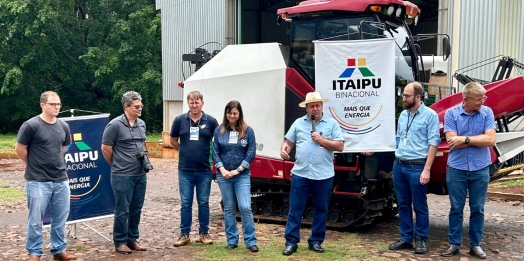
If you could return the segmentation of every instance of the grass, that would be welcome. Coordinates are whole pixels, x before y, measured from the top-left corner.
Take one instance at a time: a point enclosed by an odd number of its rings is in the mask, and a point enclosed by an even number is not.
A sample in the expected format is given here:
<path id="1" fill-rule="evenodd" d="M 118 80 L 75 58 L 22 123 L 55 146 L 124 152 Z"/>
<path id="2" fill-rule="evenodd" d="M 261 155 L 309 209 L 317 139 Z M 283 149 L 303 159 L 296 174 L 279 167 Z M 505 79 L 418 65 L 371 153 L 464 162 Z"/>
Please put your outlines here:
<path id="1" fill-rule="evenodd" d="M 4 182 L 0 181 L 0 204 L 4 204 L 14 202 L 21 198 L 25 197 L 25 193 L 15 188 L 10 187 L 10 185 L 6 182 Z"/>
<path id="2" fill-rule="evenodd" d="M 77 249 L 84 251 L 86 251 L 86 245 L 82 243 L 80 243 L 76 245 Z"/>
<path id="3" fill-rule="evenodd" d="M 517 179 L 515 180 L 509 180 L 490 184 L 490 187 L 497 188 L 505 188 L 517 186 L 524 186 L 524 179 Z"/>
<path id="4" fill-rule="evenodd" d="M 16 135 L 18 134 L 0 134 L 0 151 L 10 151 L 14 150 L 14 148 L 16 141 Z M 148 133 L 146 139 L 147 142 L 157 142 L 162 139 L 162 134 L 160 133 Z"/>
<path id="5" fill-rule="evenodd" d="M 0 151 L 5 151 L 14 150 L 14 146 L 16 141 L 16 134 L 0 134 Z"/>
<path id="6" fill-rule="evenodd" d="M 162 134 L 160 133 L 147 133 L 146 142 L 159 142 L 157 141 L 162 140 Z"/>
<path id="7" fill-rule="evenodd" d="M 251 253 L 245 247 L 244 243 L 241 241 L 238 248 L 233 250 L 226 249 L 226 242 L 216 242 L 212 245 L 192 244 L 187 247 L 181 248 L 185 251 L 192 253 L 199 258 L 207 260 L 222 260 L 226 261 L 249 260 L 273 260 L 277 261 L 294 260 L 304 260 L 308 261 L 321 260 L 366 260 L 385 261 L 391 259 L 375 256 L 363 242 L 358 239 L 356 234 L 352 233 L 343 233 L 336 239 L 326 240 L 322 245 L 325 249 L 325 253 L 319 254 L 315 253 L 307 249 L 307 242 L 300 243 L 298 251 L 291 256 L 283 256 L 282 251 L 284 247 L 284 239 L 268 233 L 262 233 L 258 230 L 257 234 L 259 238 L 257 244 L 261 250 L 257 253 Z M 373 248 L 379 250 L 387 249 L 387 244 L 384 242 L 376 242 Z M 308 230 L 304 230 L 300 233 L 306 233 L 311 232 Z"/>

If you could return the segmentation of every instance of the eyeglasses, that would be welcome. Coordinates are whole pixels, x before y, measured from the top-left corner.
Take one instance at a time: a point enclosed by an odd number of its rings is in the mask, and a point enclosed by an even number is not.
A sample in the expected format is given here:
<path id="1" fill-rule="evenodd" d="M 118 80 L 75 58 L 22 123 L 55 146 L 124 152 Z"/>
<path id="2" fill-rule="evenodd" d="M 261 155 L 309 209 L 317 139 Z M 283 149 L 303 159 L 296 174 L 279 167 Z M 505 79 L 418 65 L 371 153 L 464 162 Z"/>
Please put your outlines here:
<path id="1" fill-rule="evenodd" d="M 61 103 L 45 103 L 51 106 L 52 107 L 61 107 Z"/>
<path id="2" fill-rule="evenodd" d="M 468 98 L 476 102 L 477 103 L 485 102 L 486 101 L 488 97 L 486 96 L 482 97 L 484 98 L 479 99 L 475 99 L 471 97 L 467 97 L 466 95 L 466 98 Z"/>
<path id="3" fill-rule="evenodd" d="M 141 109 L 145 106 L 141 105 L 128 105 L 128 107 L 133 107 L 138 110 L 139 109 Z"/>
<path id="4" fill-rule="evenodd" d="M 402 97 L 405 98 L 409 98 L 415 95 L 402 94 Z"/>

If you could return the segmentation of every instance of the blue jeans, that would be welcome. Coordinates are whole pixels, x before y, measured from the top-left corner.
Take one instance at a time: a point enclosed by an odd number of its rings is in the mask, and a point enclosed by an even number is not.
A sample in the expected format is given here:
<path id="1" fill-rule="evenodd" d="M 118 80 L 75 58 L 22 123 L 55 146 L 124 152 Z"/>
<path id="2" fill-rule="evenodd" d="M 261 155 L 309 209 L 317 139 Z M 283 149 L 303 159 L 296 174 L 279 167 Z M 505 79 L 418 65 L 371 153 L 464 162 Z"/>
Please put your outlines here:
<path id="1" fill-rule="evenodd" d="M 450 246 L 460 247 L 462 240 L 463 212 L 466 199 L 467 191 L 469 191 L 469 205 L 470 209 L 469 228 L 469 233 L 470 247 L 477 246 L 481 246 L 481 239 L 483 234 L 484 224 L 484 207 L 490 176 L 488 167 L 475 171 L 466 171 L 452 168 L 448 166 L 446 178 L 450 202 L 448 241 Z"/>
<path id="2" fill-rule="evenodd" d="M 424 167 L 422 164 L 402 164 L 395 161 L 393 169 L 393 180 L 398 206 L 398 210 L 400 222 L 400 229 L 401 239 L 406 242 L 411 243 L 414 237 L 418 237 L 422 239 L 426 242 L 428 241 L 429 223 L 429 213 L 427 201 L 428 184 L 422 185 L 420 182 L 420 176 Z M 414 230 L 413 223 L 413 210 L 415 213 L 416 221 Z"/>
<path id="3" fill-rule="evenodd" d="M 198 206 L 199 234 L 207 234 L 209 229 L 210 212 L 209 207 L 209 200 L 212 176 L 211 171 L 212 170 L 199 172 L 193 171 L 187 171 L 179 170 L 178 176 L 179 180 L 179 188 L 181 200 L 181 224 L 180 222 L 181 235 L 188 235 L 190 232 L 192 224 L 192 208 L 195 186 L 196 188 L 196 195 Z"/>
<path id="4" fill-rule="evenodd" d="M 293 174 L 292 179 L 289 202 L 290 206 L 285 232 L 286 246 L 290 246 L 297 247 L 300 240 L 300 227 L 305 206 L 310 196 L 312 200 L 314 209 L 314 213 L 310 236 L 308 240 L 308 245 L 318 244 L 322 244 L 325 238 L 326 223 L 327 217 L 327 213 L 330 200 L 332 184 L 334 179 L 333 177 L 322 180 L 313 180 L 294 175 Z"/>
<path id="5" fill-rule="evenodd" d="M 244 236 L 244 242 L 247 248 L 257 244 L 256 243 L 255 226 L 251 206 L 250 175 L 249 170 L 244 170 L 242 173 L 229 179 L 224 178 L 221 174 L 217 174 L 217 180 L 221 191 L 224 208 L 224 218 L 227 243 L 228 244 L 238 245 L 239 237 L 235 213 L 236 209 L 236 204 L 238 201 L 238 207 L 241 214 L 242 227 Z"/>
<path id="6" fill-rule="evenodd" d="M 115 247 L 135 242 L 139 237 L 139 227 L 142 209 L 144 202 L 147 184 L 147 174 L 137 176 L 125 176 L 111 175 L 111 183 L 114 195 L 115 203 L 113 237 Z"/>
<path id="7" fill-rule="evenodd" d="M 29 212 L 28 219 L 28 225 L 26 246 L 29 255 L 34 255 L 41 256 L 43 252 L 42 247 L 43 240 L 42 233 L 43 218 L 47 208 L 49 207 L 51 215 L 51 231 L 50 236 L 52 248 L 50 253 L 54 255 L 59 254 L 66 250 L 67 242 L 65 234 L 65 223 L 68 217 L 70 209 L 70 190 L 68 181 L 58 182 L 46 182 L 26 181 L 27 200 Z"/>

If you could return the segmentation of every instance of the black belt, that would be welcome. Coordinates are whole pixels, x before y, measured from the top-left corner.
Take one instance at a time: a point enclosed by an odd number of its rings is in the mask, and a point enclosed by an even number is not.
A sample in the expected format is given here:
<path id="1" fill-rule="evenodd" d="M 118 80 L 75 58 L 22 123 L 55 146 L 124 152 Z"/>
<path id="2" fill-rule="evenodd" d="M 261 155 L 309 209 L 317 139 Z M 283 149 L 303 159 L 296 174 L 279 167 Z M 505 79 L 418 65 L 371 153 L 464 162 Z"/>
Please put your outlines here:
<path id="1" fill-rule="evenodd" d="M 401 164 L 419 165 L 425 165 L 426 161 L 426 158 L 422 158 L 409 160 L 399 159 L 401 158 L 395 158 L 396 161 Z"/>

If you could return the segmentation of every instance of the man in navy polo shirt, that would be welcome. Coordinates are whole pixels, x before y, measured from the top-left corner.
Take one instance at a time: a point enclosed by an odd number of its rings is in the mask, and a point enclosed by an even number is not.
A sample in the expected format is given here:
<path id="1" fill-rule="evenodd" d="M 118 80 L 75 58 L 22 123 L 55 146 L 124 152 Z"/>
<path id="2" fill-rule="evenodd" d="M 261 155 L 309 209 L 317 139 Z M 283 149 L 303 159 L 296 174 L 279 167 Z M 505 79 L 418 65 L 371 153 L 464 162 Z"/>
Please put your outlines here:
<path id="1" fill-rule="evenodd" d="M 448 158 L 448 163 L 446 179 L 451 207 L 449 214 L 449 230 L 448 234 L 449 248 L 440 255 L 448 257 L 458 254 L 462 242 L 463 220 L 463 212 L 468 192 L 470 212 L 469 225 L 469 254 L 478 258 L 485 259 L 487 254 L 481 249 L 481 242 L 484 226 L 484 206 L 490 179 L 489 167 L 492 163 L 489 148 L 495 145 L 496 135 L 494 114 L 491 108 L 483 105 L 487 98 L 486 91 L 483 86 L 473 81 L 465 85 L 462 92 L 463 98 L 462 103 L 446 111 L 444 131 L 450 150 Z"/>
<path id="2" fill-rule="evenodd" d="M 209 204 L 209 200 L 212 176 L 211 172 L 212 166 L 210 151 L 213 134 L 218 125 L 217 119 L 203 112 L 202 108 L 204 104 L 203 96 L 199 91 L 194 91 L 187 94 L 187 99 L 189 108 L 189 112 L 183 114 L 176 117 L 173 122 L 170 137 L 170 141 L 172 145 L 179 153 L 178 175 L 179 181 L 179 188 L 181 200 L 181 212 L 180 235 L 178 239 L 174 244 L 175 247 L 186 245 L 190 243 L 189 235 L 192 223 L 192 208 L 195 187 L 198 206 L 199 234 L 199 242 L 206 244 L 212 244 L 213 242 L 208 234 L 210 217 Z"/>

